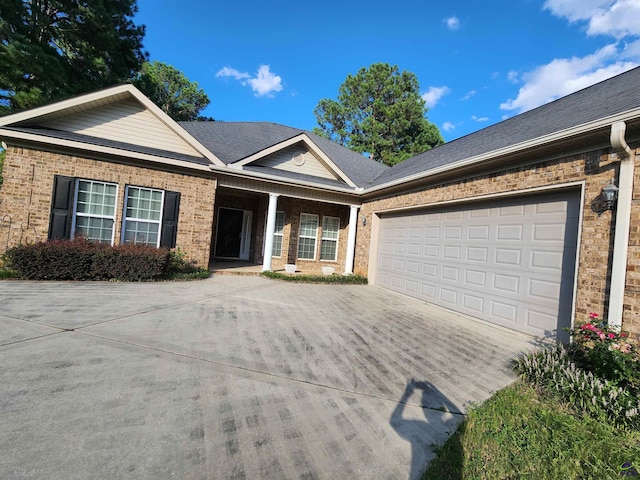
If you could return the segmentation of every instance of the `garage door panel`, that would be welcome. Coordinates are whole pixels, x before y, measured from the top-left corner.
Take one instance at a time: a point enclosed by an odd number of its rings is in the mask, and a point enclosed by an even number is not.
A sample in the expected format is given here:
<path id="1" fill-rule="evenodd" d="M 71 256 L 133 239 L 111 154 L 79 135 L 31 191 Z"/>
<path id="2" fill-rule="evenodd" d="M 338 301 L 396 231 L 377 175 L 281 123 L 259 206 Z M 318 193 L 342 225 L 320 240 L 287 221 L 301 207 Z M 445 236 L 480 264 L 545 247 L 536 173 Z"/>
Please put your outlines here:
<path id="1" fill-rule="evenodd" d="M 409 295 L 531 334 L 542 334 L 556 328 L 559 321 L 562 327 L 570 325 L 579 207 L 579 194 L 574 192 L 495 202 L 488 207 L 484 205 L 446 210 L 382 217 L 380 240 L 382 246 L 378 255 L 376 283 Z M 383 239 L 389 235 L 393 236 L 393 249 Z M 393 224 L 393 233 L 388 233 Z M 391 273 L 392 281 L 386 278 Z"/>

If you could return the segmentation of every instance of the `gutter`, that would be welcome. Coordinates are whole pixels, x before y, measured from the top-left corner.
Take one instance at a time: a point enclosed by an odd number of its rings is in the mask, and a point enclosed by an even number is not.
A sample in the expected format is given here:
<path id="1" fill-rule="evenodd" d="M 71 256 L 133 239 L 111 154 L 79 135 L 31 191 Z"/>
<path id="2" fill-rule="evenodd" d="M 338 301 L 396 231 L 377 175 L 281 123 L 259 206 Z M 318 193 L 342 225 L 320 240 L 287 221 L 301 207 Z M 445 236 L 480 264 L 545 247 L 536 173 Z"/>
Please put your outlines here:
<path id="1" fill-rule="evenodd" d="M 618 183 L 618 196 L 616 212 L 616 219 L 611 276 L 608 311 L 608 322 L 610 326 L 619 330 L 622 325 L 626 277 L 629 238 L 631 219 L 634 173 L 634 155 L 625 140 L 626 125 L 624 121 L 619 121 L 611 124 L 611 144 L 618 157 L 620 164 Z"/>

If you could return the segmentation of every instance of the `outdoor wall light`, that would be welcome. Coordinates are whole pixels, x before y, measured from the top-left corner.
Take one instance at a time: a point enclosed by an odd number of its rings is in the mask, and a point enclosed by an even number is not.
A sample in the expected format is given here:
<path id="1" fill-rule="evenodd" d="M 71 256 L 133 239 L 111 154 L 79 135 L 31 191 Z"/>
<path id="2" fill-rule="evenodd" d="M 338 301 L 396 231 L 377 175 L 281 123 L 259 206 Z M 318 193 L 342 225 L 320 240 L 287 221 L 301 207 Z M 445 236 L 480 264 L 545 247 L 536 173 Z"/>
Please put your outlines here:
<path id="1" fill-rule="evenodd" d="M 603 202 L 608 210 L 612 210 L 617 200 L 618 194 L 618 189 L 613 182 L 607 185 L 603 188 L 601 193 Z"/>
<path id="2" fill-rule="evenodd" d="M 367 220 L 366 216 L 362 216 L 361 219 L 362 225 L 365 226 L 366 226 L 367 222 Z"/>

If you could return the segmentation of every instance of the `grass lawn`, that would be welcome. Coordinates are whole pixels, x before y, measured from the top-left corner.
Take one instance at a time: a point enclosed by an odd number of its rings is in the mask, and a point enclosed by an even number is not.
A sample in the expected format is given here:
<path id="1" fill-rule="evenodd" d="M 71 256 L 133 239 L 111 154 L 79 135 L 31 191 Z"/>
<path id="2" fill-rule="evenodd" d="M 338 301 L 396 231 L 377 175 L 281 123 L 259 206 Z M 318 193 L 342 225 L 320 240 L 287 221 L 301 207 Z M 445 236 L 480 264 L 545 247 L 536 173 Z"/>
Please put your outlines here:
<path id="1" fill-rule="evenodd" d="M 437 450 L 437 457 L 432 461 L 422 480 L 471 479 L 615 479 L 640 477 L 640 432 L 620 430 L 591 418 L 578 418 L 555 399 L 540 395 L 534 388 L 522 383 L 517 383 L 498 392 L 482 405 L 471 408 L 466 420 L 449 440 Z"/>

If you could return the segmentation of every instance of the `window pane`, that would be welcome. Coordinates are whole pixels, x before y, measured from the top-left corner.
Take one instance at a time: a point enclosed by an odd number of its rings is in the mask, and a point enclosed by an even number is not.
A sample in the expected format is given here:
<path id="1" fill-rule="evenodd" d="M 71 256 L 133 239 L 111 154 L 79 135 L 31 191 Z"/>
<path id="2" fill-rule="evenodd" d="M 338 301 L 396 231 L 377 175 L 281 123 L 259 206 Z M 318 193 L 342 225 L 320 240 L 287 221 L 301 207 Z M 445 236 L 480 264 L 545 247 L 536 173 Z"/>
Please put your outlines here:
<path id="1" fill-rule="evenodd" d="M 337 241 L 331 240 L 321 240 L 321 247 L 320 260 L 326 260 L 335 261 L 337 257 Z"/>
<path id="2" fill-rule="evenodd" d="M 113 216 L 115 210 L 116 196 L 116 186 L 102 182 L 98 182 L 82 180 L 78 182 L 78 193 L 76 209 L 77 213 L 95 215 Z"/>
<path id="3" fill-rule="evenodd" d="M 275 257 L 281 257 L 282 251 L 282 235 L 276 235 L 278 234 L 274 235 L 273 246 L 272 256 Z"/>
<path id="4" fill-rule="evenodd" d="M 314 258 L 315 242 L 315 238 L 300 238 L 298 246 L 298 259 L 308 259 L 313 260 Z"/>
<path id="5" fill-rule="evenodd" d="M 334 239 L 334 240 L 338 238 L 339 226 L 339 218 L 335 217 L 323 217 L 322 238 L 325 239 Z"/>
<path id="6" fill-rule="evenodd" d="M 300 230 L 300 236 L 313 237 L 315 238 L 317 234 L 318 221 L 318 217 L 315 215 L 303 214 L 301 215 Z"/>
<path id="7" fill-rule="evenodd" d="M 113 232 L 113 228 L 114 220 L 112 219 L 89 217 L 77 217 L 76 222 L 75 237 L 79 237 L 96 242 L 111 244 Z"/>
<path id="8" fill-rule="evenodd" d="M 129 220 L 130 221 L 126 221 L 126 226 L 124 236 L 124 242 L 134 244 L 144 244 L 157 245 L 158 239 L 159 224 L 155 223 Z"/>
<path id="9" fill-rule="evenodd" d="M 127 218 L 132 218 L 144 220 L 159 221 L 162 207 L 162 191 L 135 187 L 129 187 L 128 192 L 126 214 Z"/>
<path id="10" fill-rule="evenodd" d="M 283 233 L 285 221 L 285 216 L 284 212 L 277 212 L 276 214 L 275 231 L 276 234 L 282 235 Z"/>

